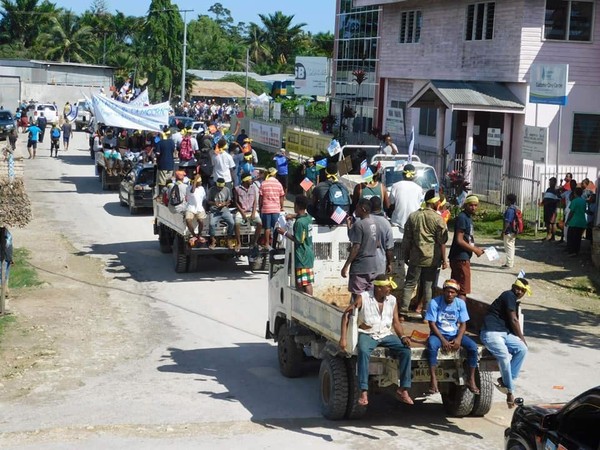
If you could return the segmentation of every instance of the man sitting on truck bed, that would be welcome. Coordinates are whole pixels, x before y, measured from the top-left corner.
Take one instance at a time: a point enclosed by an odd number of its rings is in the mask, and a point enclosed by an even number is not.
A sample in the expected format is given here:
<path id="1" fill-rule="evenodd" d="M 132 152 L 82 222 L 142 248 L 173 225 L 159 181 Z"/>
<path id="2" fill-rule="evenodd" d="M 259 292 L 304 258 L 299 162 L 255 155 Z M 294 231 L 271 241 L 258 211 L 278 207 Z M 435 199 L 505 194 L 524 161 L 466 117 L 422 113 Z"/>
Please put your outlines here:
<path id="1" fill-rule="evenodd" d="M 218 178 L 215 185 L 208 191 L 208 204 L 210 208 L 209 232 L 210 240 L 209 248 L 216 248 L 215 228 L 222 219 L 227 223 L 227 235 L 228 247 L 232 249 L 235 245 L 231 245 L 234 232 L 234 219 L 229 209 L 232 199 L 231 191 L 226 185 L 225 179 Z"/>
<path id="2" fill-rule="evenodd" d="M 361 392 L 358 402 L 360 406 L 366 406 L 368 402 L 368 393 L 369 361 L 372 351 L 378 346 L 389 348 L 398 360 L 398 369 L 400 378 L 396 398 L 400 401 L 410 405 L 414 403 L 407 390 L 411 387 L 411 361 L 410 338 L 404 335 L 403 327 L 398 317 L 396 298 L 389 293 L 397 287 L 392 279 L 383 274 L 375 278 L 373 290 L 361 293 L 354 304 L 350 305 L 345 311 L 342 317 L 340 345 L 341 349 L 345 351 L 347 343 L 347 330 L 350 316 L 354 310 L 358 310 L 359 328 L 357 349 L 358 353 L 357 367 L 359 388 Z"/>

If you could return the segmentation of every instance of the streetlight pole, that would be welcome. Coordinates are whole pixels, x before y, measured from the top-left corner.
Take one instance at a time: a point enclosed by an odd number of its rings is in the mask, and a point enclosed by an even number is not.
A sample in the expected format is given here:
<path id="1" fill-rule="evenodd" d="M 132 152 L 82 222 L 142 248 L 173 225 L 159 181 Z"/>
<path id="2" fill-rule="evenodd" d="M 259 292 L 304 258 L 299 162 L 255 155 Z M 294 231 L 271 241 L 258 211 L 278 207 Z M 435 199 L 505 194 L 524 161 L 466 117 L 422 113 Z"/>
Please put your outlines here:
<path id="1" fill-rule="evenodd" d="M 186 87 L 186 65 L 187 43 L 187 26 L 186 13 L 195 11 L 193 10 L 180 10 L 184 15 L 184 28 L 183 47 L 182 70 L 181 102 L 183 103 L 185 99 Z"/>

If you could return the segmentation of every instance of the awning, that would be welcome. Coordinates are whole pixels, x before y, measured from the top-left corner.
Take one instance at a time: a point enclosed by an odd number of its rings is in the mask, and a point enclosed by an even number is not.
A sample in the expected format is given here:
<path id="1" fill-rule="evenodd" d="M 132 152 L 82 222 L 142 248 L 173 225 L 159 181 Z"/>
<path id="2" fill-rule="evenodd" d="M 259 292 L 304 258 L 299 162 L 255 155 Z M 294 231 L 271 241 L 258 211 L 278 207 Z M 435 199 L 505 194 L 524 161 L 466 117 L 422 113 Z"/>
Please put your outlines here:
<path id="1" fill-rule="evenodd" d="M 502 83 L 496 82 L 470 81 L 431 80 L 410 99 L 406 106 L 420 108 L 437 108 L 443 106 L 450 110 L 463 110 L 523 114 L 525 106 L 507 86 Z"/>
<path id="2" fill-rule="evenodd" d="M 238 85 L 237 83 L 225 81 L 207 81 L 195 80 L 192 85 L 191 96 L 194 97 L 227 98 L 244 98 L 245 94 L 245 88 Z M 250 98 L 257 95 L 248 90 L 247 95 Z"/>

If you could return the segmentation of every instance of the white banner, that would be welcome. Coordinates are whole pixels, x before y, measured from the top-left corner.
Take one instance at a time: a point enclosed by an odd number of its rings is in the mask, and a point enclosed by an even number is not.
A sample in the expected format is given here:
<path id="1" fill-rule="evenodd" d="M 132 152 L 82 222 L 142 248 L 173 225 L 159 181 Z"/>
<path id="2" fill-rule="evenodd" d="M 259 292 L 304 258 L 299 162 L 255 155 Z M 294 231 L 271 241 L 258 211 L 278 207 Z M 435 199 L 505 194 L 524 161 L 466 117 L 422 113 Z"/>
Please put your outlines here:
<path id="1" fill-rule="evenodd" d="M 279 149 L 282 143 L 281 126 L 277 125 L 270 125 L 250 120 L 249 135 L 256 143 L 265 145 Z"/>
<path id="2" fill-rule="evenodd" d="M 96 123 L 115 127 L 153 131 L 162 131 L 163 126 L 168 125 L 169 111 L 169 102 L 164 102 L 159 104 L 147 106 L 141 106 L 119 102 L 100 95 L 93 95 L 92 102 Z"/>
<path id="3" fill-rule="evenodd" d="M 143 106 L 149 106 L 150 104 L 148 90 L 144 89 L 136 98 L 129 103 L 130 105 Z"/>

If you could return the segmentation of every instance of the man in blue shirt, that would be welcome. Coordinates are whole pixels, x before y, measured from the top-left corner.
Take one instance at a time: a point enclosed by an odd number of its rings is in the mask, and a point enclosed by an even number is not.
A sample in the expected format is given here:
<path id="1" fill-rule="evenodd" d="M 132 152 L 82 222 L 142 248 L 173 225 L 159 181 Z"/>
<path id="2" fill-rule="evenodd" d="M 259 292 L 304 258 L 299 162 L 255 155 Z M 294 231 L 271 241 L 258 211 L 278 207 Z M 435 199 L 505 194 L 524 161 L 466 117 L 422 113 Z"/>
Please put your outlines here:
<path id="1" fill-rule="evenodd" d="M 440 347 L 444 353 L 459 351 L 461 346 L 467 350 L 467 360 L 469 368 L 469 376 L 467 382 L 467 388 L 475 395 L 481 394 L 475 382 L 475 371 L 478 360 L 478 351 L 477 344 L 465 334 L 467 321 L 469 317 L 465 301 L 456 297 L 461 287 L 454 279 L 444 281 L 443 288 L 443 295 L 433 298 L 429 303 L 425 319 L 429 322 L 430 334 L 427 343 L 431 379 L 429 393 L 434 394 L 439 392 L 437 382 L 436 371 L 438 363 L 437 357 Z"/>
<path id="2" fill-rule="evenodd" d="M 274 156 L 273 160 L 274 160 L 276 165 L 277 171 L 277 175 L 276 177 L 283 187 L 285 192 L 287 193 L 288 185 L 288 167 L 289 159 L 284 148 L 282 148 L 278 154 Z"/>
<path id="3" fill-rule="evenodd" d="M 175 166 L 174 158 L 175 150 L 175 145 L 172 139 L 171 139 L 164 133 L 162 133 L 160 139 L 156 144 L 155 149 L 155 162 L 157 166 L 158 175 L 157 180 L 157 184 L 160 193 L 162 188 L 168 185 L 172 177 Z"/>
<path id="4" fill-rule="evenodd" d="M 27 130 L 29 134 L 28 137 L 27 149 L 29 153 L 29 159 L 34 159 L 36 155 L 37 144 L 41 133 L 41 129 L 33 123 Z"/>

